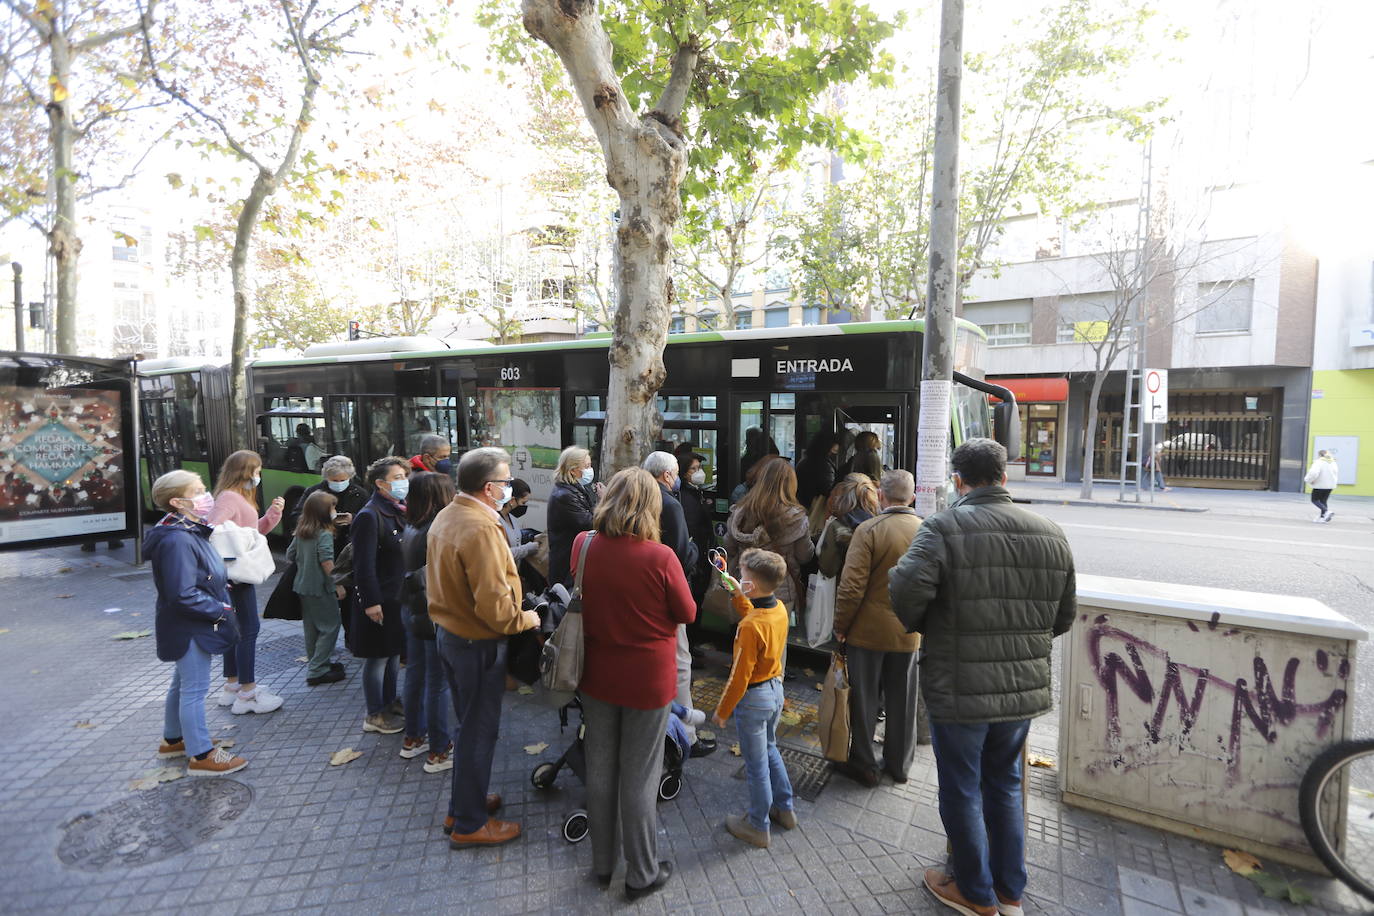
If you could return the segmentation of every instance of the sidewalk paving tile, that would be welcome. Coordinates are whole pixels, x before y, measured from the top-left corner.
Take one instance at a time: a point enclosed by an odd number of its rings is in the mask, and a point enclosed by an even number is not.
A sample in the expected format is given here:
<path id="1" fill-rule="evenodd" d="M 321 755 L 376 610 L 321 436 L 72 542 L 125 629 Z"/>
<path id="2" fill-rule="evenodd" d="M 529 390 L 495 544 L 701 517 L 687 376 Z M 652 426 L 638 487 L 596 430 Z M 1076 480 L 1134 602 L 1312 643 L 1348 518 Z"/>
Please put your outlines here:
<path id="1" fill-rule="evenodd" d="M 919 748 L 908 784 L 871 789 L 834 777 L 814 802 L 798 802 L 799 830 L 774 833 L 769 851 L 745 848 L 723 830 L 722 820 L 746 804 L 731 734 L 720 734 L 721 752 L 688 764 L 680 797 L 660 806 L 660 856 L 675 860 L 677 873 L 662 891 L 629 908 L 623 898 L 623 870 L 607 893 L 590 881 L 590 849 L 561 839 L 563 817 L 584 802 L 585 791 L 568 771 L 549 792 L 530 785 L 531 768 L 562 753 L 574 735 L 539 698 L 512 693 L 506 699 L 492 785 L 507 800 L 503 814 L 524 823 L 522 839 L 501 849 L 451 851 L 438 829 L 448 800 L 449 774 L 428 774 L 397 755 L 398 737 L 363 734 L 358 664 L 344 655 L 348 680 L 325 688 L 304 686 L 300 625 L 266 620 L 259 642 L 260 679 L 287 700 L 277 714 L 235 716 L 207 701 L 212 736 L 232 739 L 251 765 L 229 779 L 253 790 L 247 810 L 199 845 L 160 861 L 97 871 L 68 868 L 55 856 L 66 823 L 133 795 L 129 782 L 162 765 L 155 755 L 170 668 L 154 658 L 152 639 L 114 641 L 119 630 L 152 627 L 152 583 L 102 554 L 93 559 L 66 549 L 0 557 L 0 588 L 7 594 L 0 670 L 23 673 L 12 685 L 12 713 L 0 721 L 0 883 L 7 891 L 1 910 L 18 913 L 172 913 L 207 905 L 226 913 L 574 913 L 631 910 L 636 913 L 944 913 L 921 884 L 923 869 L 944 864 L 946 844 L 936 804 L 936 777 L 929 747 Z M 1286 911 L 1223 867 L 1219 849 L 1062 805 L 1055 771 L 1030 773 L 1027 913 L 1061 916 L 1143 913 L 1254 914 Z M 1364 903 L 1332 880 L 1276 868 L 1318 897 L 1303 913 L 1364 913 Z M 788 746 L 814 751 L 814 678 L 798 671 L 785 692 L 802 720 L 783 735 Z M 1031 748 L 1054 757 L 1058 728 L 1052 716 L 1036 720 Z M 352 746 L 364 756 L 340 768 L 327 765 L 331 753 Z M 719 667 L 702 671 L 702 704 L 721 682 Z M 550 746 L 537 756 L 523 750 L 542 741 Z M 190 785 L 177 780 L 153 792 Z"/>

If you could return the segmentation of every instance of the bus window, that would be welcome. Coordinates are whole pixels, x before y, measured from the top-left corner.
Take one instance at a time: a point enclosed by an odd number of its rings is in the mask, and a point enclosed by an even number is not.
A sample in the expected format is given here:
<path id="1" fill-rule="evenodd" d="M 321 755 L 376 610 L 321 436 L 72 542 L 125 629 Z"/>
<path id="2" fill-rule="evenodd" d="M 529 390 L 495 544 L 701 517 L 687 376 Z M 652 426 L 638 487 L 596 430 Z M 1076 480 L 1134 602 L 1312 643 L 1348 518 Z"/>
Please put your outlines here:
<path id="1" fill-rule="evenodd" d="M 477 425 L 473 427 L 473 447 L 497 446 L 511 454 L 511 475 L 525 480 L 531 487 L 530 510 L 522 521 L 528 527 L 541 529 L 545 527 L 545 511 L 561 449 L 560 392 L 558 388 L 478 388 L 477 393 L 478 411 L 481 417 L 482 439 L 477 438 Z"/>
<path id="2" fill-rule="evenodd" d="M 739 408 L 737 418 L 737 442 L 741 443 L 738 458 L 736 484 L 742 484 L 749 470 L 765 455 L 777 453 L 778 449 L 770 444 L 769 437 L 763 428 L 764 418 L 764 402 L 760 400 L 744 400 L 739 402 Z"/>
<path id="3" fill-rule="evenodd" d="M 185 375 L 176 377 L 175 386 L 175 396 L 177 419 L 177 427 L 181 449 L 185 458 L 198 461 L 208 460 L 208 439 L 202 397 L 198 389 L 196 377 Z"/>
<path id="4" fill-rule="evenodd" d="M 460 443 L 460 427 L 456 397 L 414 397 L 401 399 L 402 411 L 403 437 L 406 444 L 406 458 L 419 453 L 421 442 L 425 436 L 435 434 L 445 437 L 451 446 L 457 447 Z"/>
<path id="5" fill-rule="evenodd" d="M 771 444 L 775 451 L 795 464 L 801 450 L 797 441 L 797 427 L 795 411 L 796 405 L 796 394 L 789 393 L 775 393 L 770 396 L 769 429 L 771 437 Z"/>
<path id="6" fill-rule="evenodd" d="M 690 444 L 692 451 L 703 456 L 702 468 L 706 475 L 706 481 L 701 488 L 710 490 L 716 486 L 718 467 L 718 430 L 707 428 L 672 428 L 664 427 L 658 450 L 674 453 L 683 443 Z"/>
<path id="7" fill-rule="evenodd" d="M 953 391 L 954 422 L 956 427 L 954 439 L 955 445 L 976 437 L 991 437 L 989 418 L 990 410 L 987 403 L 987 396 L 983 393 L 962 385 L 955 385 Z"/>
<path id="8" fill-rule="evenodd" d="M 325 441 L 325 423 L 322 398 L 265 398 L 265 412 L 259 416 L 260 438 L 258 450 L 265 468 L 303 473 L 317 470 L 326 455 L 322 445 Z"/>

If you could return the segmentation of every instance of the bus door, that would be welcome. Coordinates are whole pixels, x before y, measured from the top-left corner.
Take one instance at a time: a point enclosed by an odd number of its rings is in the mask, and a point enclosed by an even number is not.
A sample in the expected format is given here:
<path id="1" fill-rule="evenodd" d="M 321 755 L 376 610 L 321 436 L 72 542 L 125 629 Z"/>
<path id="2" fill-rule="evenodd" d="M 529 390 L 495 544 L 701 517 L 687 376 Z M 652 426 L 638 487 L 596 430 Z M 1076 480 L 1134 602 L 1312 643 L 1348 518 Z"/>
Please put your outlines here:
<path id="1" fill-rule="evenodd" d="M 805 461 L 809 444 L 838 433 L 842 451 L 834 458 L 838 470 L 853 457 L 855 440 L 863 431 L 876 434 L 884 468 L 900 467 L 907 452 L 907 421 L 911 408 L 910 395 L 902 392 L 785 392 L 737 394 L 732 397 L 730 430 L 732 434 L 730 466 L 731 503 L 744 493 L 742 486 L 750 469 L 765 455 L 778 454 L 796 466 Z"/>

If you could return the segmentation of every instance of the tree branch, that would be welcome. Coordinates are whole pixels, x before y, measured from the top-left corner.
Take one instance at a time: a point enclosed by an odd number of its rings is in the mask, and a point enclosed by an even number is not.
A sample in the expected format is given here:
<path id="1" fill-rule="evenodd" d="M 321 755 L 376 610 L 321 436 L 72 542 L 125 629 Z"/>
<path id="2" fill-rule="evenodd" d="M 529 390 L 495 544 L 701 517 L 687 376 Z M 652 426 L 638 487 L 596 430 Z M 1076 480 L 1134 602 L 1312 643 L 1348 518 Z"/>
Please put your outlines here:
<path id="1" fill-rule="evenodd" d="M 52 30 L 49 22 L 39 15 L 23 6 L 15 0 L 3 0 L 6 6 L 20 18 L 44 40 L 51 38 Z"/>
<path id="2" fill-rule="evenodd" d="M 677 121 L 682 114 L 700 56 L 697 38 L 692 36 L 676 50 L 673 58 L 671 74 L 667 84 L 654 110 L 670 121 Z"/>
<path id="3" fill-rule="evenodd" d="M 131 37 L 142 32 L 146 32 L 151 26 L 154 12 L 159 0 L 149 0 L 146 11 L 139 2 L 139 21 L 123 27 L 94 35 L 73 43 L 73 52 L 77 54 L 96 49 L 119 39 Z"/>
<path id="4" fill-rule="evenodd" d="M 170 97 L 180 102 L 200 118 L 214 126 L 224 138 L 227 145 L 244 160 L 251 163 L 261 172 L 266 173 L 270 171 L 264 165 L 230 130 L 228 126 L 222 119 L 194 103 L 183 91 L 165 81 L 159 72 L 150 37 L 151 16 L 145 14 L 142 0 L 135 0 L 140 13 L 140 24 L 145 54 L 149 68 L 149 74 L 156 87 Z M 150 0 L 149 11 L 158 0 Z"/>

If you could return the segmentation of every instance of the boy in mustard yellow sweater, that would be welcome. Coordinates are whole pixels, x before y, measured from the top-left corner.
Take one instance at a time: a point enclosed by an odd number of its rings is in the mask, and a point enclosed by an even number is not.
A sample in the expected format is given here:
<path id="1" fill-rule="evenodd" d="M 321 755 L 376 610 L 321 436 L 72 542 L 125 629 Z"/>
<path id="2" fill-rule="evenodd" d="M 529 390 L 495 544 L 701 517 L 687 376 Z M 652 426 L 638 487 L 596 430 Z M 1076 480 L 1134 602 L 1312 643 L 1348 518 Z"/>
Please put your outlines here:
<path id="1" fill-rule="evenodd" d="M 776 745 L 776 731 L 784 701 L 782 662 L 788 631 L 788 610 L 772 593 L 787 574 L 784 558 L 773 552 L 751 548 L 740 556 L 741 581 L 722 573 L 725 586 L 731 591 L 734 609 L 741 618 L 735 636 L 731 674 L 713 718 L 722 729 L 734 712 L 741 755 L 745 762 L 749 800 L 747 815 L 726 817 L 726 830 L 743 841 L 762 848 L 770 846 L 770 820 L 786 830 L 797 827 L 791 782 Z"/>

